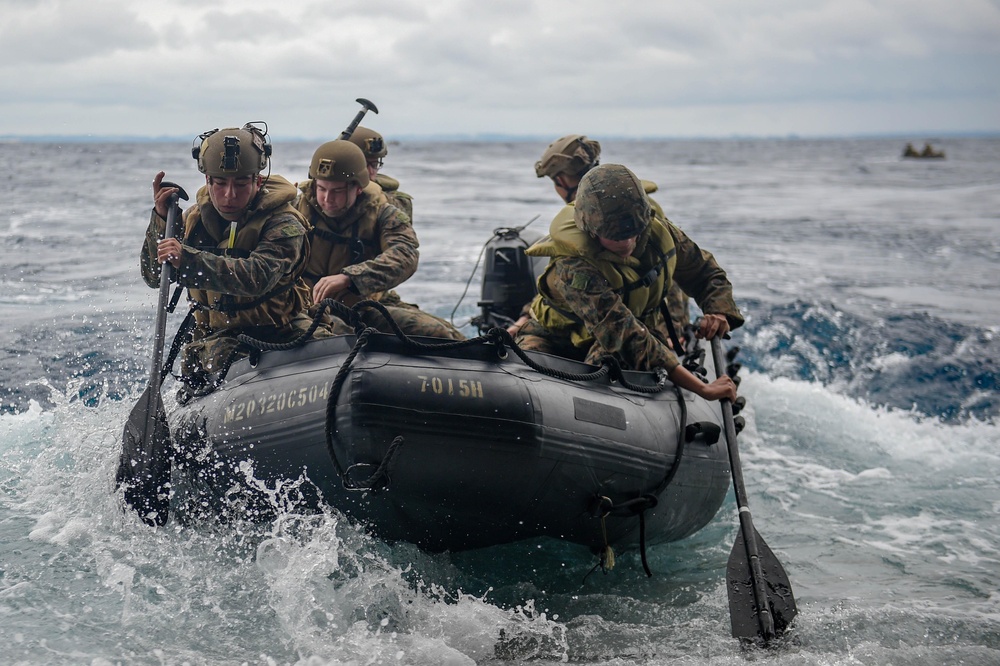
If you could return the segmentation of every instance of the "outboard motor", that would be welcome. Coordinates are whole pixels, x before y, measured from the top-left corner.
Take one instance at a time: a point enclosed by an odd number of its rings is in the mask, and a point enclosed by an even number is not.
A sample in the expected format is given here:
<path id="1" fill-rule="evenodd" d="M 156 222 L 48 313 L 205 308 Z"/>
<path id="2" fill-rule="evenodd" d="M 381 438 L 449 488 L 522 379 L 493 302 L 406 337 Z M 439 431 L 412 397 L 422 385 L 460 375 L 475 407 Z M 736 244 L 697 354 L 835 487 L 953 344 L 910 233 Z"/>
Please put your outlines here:
<path id="1" fill-rule="evenodd" d="M 536 283 L 547 263 L 547 257 L 528 257 L 524 250 L 540 238 L 540 234 L 529 232 L 524 234 L 524 227 L 495 229 L 493 238 L 486 244 L 481 299 L 477 304 L 483 311 L 470 322 L 477 327 L 481 334 L 494 327 L 506 328 L 519 317 L 522 309 L 537 293 Z"/>

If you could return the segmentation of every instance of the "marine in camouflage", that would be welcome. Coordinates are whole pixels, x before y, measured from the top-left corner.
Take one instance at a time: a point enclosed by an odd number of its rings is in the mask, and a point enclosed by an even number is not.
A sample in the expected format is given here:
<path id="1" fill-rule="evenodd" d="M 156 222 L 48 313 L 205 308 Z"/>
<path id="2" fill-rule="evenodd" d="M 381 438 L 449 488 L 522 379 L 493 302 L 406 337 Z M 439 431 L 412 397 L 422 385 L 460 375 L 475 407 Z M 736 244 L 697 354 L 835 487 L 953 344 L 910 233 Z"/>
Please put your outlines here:
<path id="1" fill-rule="evenodd" d="M 395 179 L 383 174 L 377 173 L 373 181 L 382 189 L 382 194 L 386 201 L 405 213 L 411 224 L 413 220 L 412 197 L 398 190 L 399 182 Z M 386 290 L 380 299 L 380 303 L 387 306 L 398 306 L 419 309 L 417 305 L 404 302 L 395 290 Z"/>
<path id="2" fill-rule="evenodd" d="M 304 277 L 310 288 L 323 276 L 341 274 L 350 276 L 353 287 L 339 298 L 349 306 L 366 299 L 381 301 L 385 293 L 411 277 L 417 268 L 419 242 L 407 215 L 388 202 L 377 184 L 372 183 L 363 189 L 351 209 L 334 219 L 325 215 L 316 198 L 312 180 L 301 183 L 297 209 L 307 218 L 310 229 L 310 260 Z M 409 335 L 425 335 L 460 340 L 465 337 L 450 324 L 411 305 L 397 301 L 392 312 L 403 331 Z M 365 314 L 373 327 L 383 332 L 390 332 L 391 328 L 380 316 Z M 360 253 L 352 251 L 352 246 L 359 244 L 362 249 Z"/>
<path id="3" fill-rule="evenodd" d="M 556 189 L 567 203 L 574 203 L 578 181 L 590 170 L 600 164 L 601 147 L 599 142 L 578 134 L 570 134 L 557 139 L 548 146 L 535 166 L 536 177 L 547 177 L 554 179 L 558 177 L 570 179 L 561 182 L 562 190 Z M 685 328 L 690 324 L 689 297 L 676 282 L 671 282 L 667 292 L 666 302 L 676 334 L 683 338 Z M 654 214 L 662 220 L 667 220 L 662 208 L 650 195 L 659 189 L 653 181 L 641 180 L 641 186 L 647 197 Z M 530 314 L 528 303 L 522 310 L 519 321 L 524 322 Z"/>
<path id="4" fill-rule="evenodd" d="M 548 294 L 557 309 L 572 314 L 593 338 L 592 345 L 580 347 L 574 344 L 574 333 L 579 325 L 569 326 L 562 330 L 549 330 L 534 318 L 523 325 L 516 340 L 523 349 L 538 350 L 595 364 L 603 355 L 614 355 L 625 368 L 644 370 L 655 368 L 671 371 L 680 363 L 668 343 L 669 339 L 660 307 L 644 314 L 633 312 L 614 289 L 597 261 L 599 246 L 595 244 L 575 254 L 568 251 L 552 258 L 539 290 Z M 744 322 L 733 298 L 731 285 L 725 273 L 710 253 L 701 249 L 679 229 L 668 222 L 654 218 L 640 237 L 638 247 L 642 247 L 653 228 L 663 225 L 672 238 L 676 254 L 676 263 L 670 276 L 684 291 L 693 294 L 702 312 L 725 315 L 734 330 Z M 630 217 L 625 223 L 632 225 L 634 221 Z M 641 274 L 646 266 L 635 269 Z"/>
<path id="5" fill-rule="evenodd" d="M 550 144 L 535 165 L 535 171 L 538 178 L 546 177 L 553 178 L 560 175 L 575 176 L 582 176 L 585 171 L 599 164 L 601 149 L 598 141 L 588 139 L 585 135 L 571 134 L 560 138 Z"/>
<path id="6" fill-rule="evenodd" d="M 236 349 L 235 359 L 246 355 L 246 350 L 238 349 L 237 335 L 245 334 L 257 339 L 278 343 L 295 339 L 311 325 L 308 313 L 309 293 L 300 278 L 308 251 L 305 228 L 301 217 L 290 204 L 295 198 L 295 187 L 279 176 L 273 175 L 262 187 L 257 201 L 238 222 L 242 241 L 237 242 L 238 253 L 218 250 L 225 244 L 220 217 L 212 205 L 206 185 L 196 194 L 196 203 L 183 212 L 184 232 L 179 269 L 174 271 L 175 281 L 188 289 L 193 302 L 201 301 L 195 312 L 196 323 L 191 340 L 182 351 L 181 373 L 194 384 L 222 368 Z M 140 268 L 144 280 L 152 289 L 159 286 L 161 266 L 156 260 L 157 244 L 165 235 L 166 221 L 153 211 L 140 254 Z M 219 301 L 227 300 L 236 305 L 250 303 L 264 299 L 253 307 L 224 311 Z M 245 229 L 255 228 L 252 244 L 247 247 Z M 331 329 L 320 327 L 314 337 L 331 336 Z M 207 300 L 204 294 L 215 295 Z"/>

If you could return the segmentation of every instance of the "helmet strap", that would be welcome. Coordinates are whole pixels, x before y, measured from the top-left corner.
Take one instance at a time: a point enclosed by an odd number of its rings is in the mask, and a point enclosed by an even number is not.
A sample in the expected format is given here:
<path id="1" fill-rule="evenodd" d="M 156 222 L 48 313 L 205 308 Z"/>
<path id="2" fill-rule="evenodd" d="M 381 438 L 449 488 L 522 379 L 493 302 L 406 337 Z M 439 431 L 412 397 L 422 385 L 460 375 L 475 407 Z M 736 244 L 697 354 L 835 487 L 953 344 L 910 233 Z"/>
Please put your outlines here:
<path id="1" fill-rule="evenodd" d="M 568 177 L 564 174 L 557 174 L 552 177 L 553 182 L 564 192 L 563 199 L 566 204 L 574 202 L 579 185 L 579 181 L 573 185 L 568 185 Z"/>

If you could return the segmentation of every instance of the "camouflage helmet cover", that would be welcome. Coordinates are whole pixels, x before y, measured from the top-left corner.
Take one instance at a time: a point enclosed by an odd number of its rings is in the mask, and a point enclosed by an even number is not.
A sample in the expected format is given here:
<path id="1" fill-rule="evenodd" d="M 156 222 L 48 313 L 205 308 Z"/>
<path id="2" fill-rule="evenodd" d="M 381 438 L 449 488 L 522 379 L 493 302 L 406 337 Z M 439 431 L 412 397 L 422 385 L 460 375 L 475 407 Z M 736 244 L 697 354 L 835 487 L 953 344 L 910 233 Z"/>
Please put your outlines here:
<path id="1" fill-rule="evenodd" d="M 646 229 L 652 216 L 652 209 L 641 182 L 636 175 L 624 166 L 611 164 L 596 167 L 585 174 L 581 180 L 574 206 L 574 219 L 577 227 L 602 238 L 617 241 L 638 236 Z"/>
<path id="2" fill-rule="evenodd" d="M 323 144 L 314 153 L 309 170 L 309 177 L 315 180 L 321 180 L 339 182 L 356 182 L 362 189 L 370 183 L 365 156 L 361 148 L 347 140 L 338 139 Z"/>
<path id="3" fill-rule="evenodd" d="M 387 155 L 387 147 L 382 135 L 375 131 L 362 126 L 358 126 L 347 140 L 348 140 L 361 148 L 367 160 L 383 158 Z"/>
<path id="4" fill-rule="evenodd" d="M 562 137 L 551 143 L 544 152 L 541 158 L 535 165 L 536 176 L 540 178 L 547 176 L 551 178 L 561 174 L 575 176 L 598 164 L 600 155 L 600 145 L 598 141 L 589 139 L 583 135 L 572 134 Z"/>
<path id="5" fill-rule="evenodd" d="M 255 175 L 267 169 L 272 146 L 267 139 L 266 124 L 263 130 L 252 123 L 247 123 L 241 128 L 228 128 L 211 130 L 200 135 L 194 140 L 201 143 L 192 147 L 192 155 L 196 160 L 200 172 L 213 177 L 246 177 Z"/>

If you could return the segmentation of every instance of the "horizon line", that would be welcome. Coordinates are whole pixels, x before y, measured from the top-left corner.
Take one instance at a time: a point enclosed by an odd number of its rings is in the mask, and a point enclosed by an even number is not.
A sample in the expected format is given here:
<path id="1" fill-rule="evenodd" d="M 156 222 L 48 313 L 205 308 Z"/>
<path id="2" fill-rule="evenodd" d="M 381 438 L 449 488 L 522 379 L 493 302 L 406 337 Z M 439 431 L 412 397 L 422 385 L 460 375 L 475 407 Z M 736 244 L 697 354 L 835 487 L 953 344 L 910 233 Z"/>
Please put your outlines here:
<path id="1" fill-rule="evenodd" d="M 784 134 L 744 134 L 681 136 L 665 135 L 628 136 L 624 135 L 602 135 L 601 141 L 667 141 L 798 140 L 869 139 L 894 139 L 919 136 L 925 141 L 940 140 L 944 138 L 985 138 L 1000 137 L 1000 130 L 969 130 L 965 131 L 882 132 L 829 134 L 803 134 L 792 132 Z M 114 143 L 137 142 L 190 142 L 190 137 L 179 135 L 86 134 L 53 134 L 0 134 L 0 142 L 105 142 Z M 402 141 L 487 142 L 526 142 L 551 141 L 551 136 L 532 134 L 479 133 L 400 134 L 390 139 L 390 143 Z M 328 141 L 328 137 L 295 136 L 278 139 L 285 142 L 303 142 Z"/>

